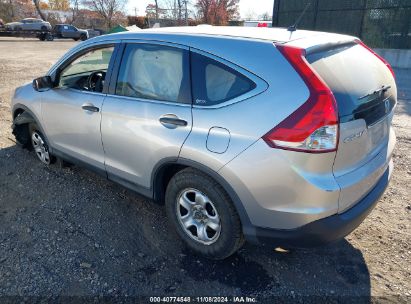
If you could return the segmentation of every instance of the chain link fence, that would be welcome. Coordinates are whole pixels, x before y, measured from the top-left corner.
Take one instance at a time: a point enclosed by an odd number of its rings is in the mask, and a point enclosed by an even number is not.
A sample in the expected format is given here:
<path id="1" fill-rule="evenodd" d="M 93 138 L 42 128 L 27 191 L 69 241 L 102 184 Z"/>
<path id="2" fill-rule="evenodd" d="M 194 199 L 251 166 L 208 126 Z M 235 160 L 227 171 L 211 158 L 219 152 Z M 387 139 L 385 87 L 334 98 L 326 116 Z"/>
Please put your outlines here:
<path id="1" fill-rule="evenodd" d="M 359 37 L 371 47 L 378 48 L 411 49 L 411 0 L 298 0 L 274 0 L 273 22 L 273 26 L 286 27 L 293 25 L 303 11 L 306 6 L 310 3 L 297 28 L 340 33 L 352 35 Z"/>

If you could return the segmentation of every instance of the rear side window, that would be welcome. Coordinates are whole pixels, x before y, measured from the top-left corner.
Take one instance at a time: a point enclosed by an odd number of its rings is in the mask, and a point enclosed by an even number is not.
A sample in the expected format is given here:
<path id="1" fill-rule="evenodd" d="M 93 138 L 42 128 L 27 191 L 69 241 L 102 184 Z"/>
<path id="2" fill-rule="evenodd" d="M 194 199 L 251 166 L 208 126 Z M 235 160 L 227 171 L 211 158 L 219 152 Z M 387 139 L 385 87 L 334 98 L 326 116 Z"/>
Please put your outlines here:
<path id="1" fill-rule="evenodd" d="M 195 105 L 209 106 L 216 105 L 232 99 L 244 94 L 252 90 L 256 87 L 255 83 L 242 74 L 228 66 L 209 57 L 193 52 L 192 51 L 191 58 L 192 80 L 192 86 Z"/>
<path id="2" fill-rule="evenodd" d="M 191 104 L 191 100 L 189 74 L 189 58 L 187 50 L 162 45 L 146 44 L 130 44 L 126 47 L 120 69 L 116 87 L 116 94 L 119 95 L 144 99 L 165 101 Z"/>

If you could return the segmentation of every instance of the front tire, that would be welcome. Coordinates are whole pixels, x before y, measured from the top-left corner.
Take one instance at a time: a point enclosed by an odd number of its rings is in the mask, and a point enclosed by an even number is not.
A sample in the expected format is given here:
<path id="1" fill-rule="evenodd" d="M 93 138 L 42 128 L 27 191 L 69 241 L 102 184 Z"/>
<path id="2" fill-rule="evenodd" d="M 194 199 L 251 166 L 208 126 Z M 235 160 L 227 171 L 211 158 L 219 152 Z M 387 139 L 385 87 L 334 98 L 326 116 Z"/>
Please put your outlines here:
<path id="1" fill-rule="evenodd" d="M 49 149 L 46 138 L 39 129 L 37 125 L 35 123 L 31 123 L 29 126 L 29 131 L 31 143 L 34 151 L 38 159 L 44 164 L 49 165 L 55 162 L 55 158 L 49 151 Z"/>
<path id="2" fill-rule="evenodd" d="M 179 235 L 190 248 L 197 253 L 211 259 L 219 260 L 227 258 L 238 250 L 243 245 L 244 241 L 240 219 L 228 195 L 221 186 L 209 176 L 201 172 L 191 168 L 187 168 L 177 173 L 170 181 L 166 190 L 165 200 L 167 216 Z"/>

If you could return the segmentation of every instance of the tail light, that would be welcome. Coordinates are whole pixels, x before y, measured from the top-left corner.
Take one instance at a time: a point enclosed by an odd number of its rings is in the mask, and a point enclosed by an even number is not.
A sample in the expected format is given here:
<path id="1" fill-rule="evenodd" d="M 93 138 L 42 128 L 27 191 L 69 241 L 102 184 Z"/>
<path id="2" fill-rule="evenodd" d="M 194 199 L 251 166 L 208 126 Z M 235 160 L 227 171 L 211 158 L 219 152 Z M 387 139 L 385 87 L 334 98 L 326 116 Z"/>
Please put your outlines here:
<path id="1" fill-rule="evenodd" d="M 360 40 L 356 40 L 356 43 L 360 45 L 369 51 L 373 54 L 379 59 L 387 66 L 394 78 L 395 78 L 395 74 L 393 69 L 389 63 L 382 57 L 376 53 L 370 48 L 366 45 Z"/>
<path id="2" fill-rule="evenodd" d="M 310 66 L 305 57 L 305 50 L 296 47 L 277 45 L 277 48 L 290 63 L 301 77 L 309 89 L 310 95 L 307 101 L 294 112 L 270 131 L 262 137 L 269 146 L 274 148 L 315 153 L 331 152 L 336 150 L 338 143 L 338 120 L 337 105 L 333 94 L 329 88 L 321 78 Z"/>

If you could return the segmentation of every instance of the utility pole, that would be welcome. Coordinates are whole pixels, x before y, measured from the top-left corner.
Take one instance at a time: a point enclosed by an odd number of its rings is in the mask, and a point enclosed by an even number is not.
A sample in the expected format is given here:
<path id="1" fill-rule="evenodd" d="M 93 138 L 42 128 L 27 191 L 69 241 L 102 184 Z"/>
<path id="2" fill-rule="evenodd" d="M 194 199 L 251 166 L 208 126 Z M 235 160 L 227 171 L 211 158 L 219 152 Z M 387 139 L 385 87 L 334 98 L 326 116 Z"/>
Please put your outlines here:
<path id="1" fill-rule="evenodd" d="M 185 8 L 185 21 L 187 27 L 188 25 L 188 17 L 187 2 L 189 0 L 184 0 Z"/>

